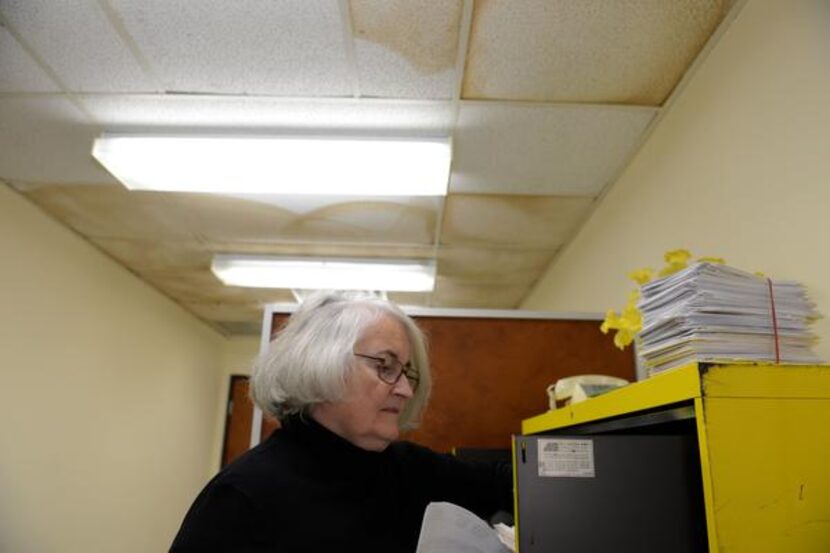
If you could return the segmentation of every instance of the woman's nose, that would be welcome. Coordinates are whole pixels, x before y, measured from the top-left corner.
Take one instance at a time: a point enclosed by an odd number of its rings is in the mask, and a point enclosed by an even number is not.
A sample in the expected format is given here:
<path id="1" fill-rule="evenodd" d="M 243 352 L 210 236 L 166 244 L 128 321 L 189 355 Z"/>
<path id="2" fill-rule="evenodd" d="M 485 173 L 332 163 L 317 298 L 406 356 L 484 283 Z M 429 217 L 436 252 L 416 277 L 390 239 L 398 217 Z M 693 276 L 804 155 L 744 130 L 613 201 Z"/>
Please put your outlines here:
<path id="1" fill-rule="evenodd" d="M 411 398 L 414 394 L 414 390 L 409 380 L 403 373 L 393 388 L 393 393 L 407 398 Z"/>

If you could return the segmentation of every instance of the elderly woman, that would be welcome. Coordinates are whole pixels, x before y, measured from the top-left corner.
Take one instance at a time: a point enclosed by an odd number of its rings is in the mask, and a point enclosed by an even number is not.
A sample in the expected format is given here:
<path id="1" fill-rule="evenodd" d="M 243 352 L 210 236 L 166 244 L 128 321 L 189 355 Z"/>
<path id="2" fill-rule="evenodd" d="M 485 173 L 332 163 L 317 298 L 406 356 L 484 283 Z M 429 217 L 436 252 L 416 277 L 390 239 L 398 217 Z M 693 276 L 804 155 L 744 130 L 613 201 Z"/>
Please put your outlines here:
<path id="1" fill-rule="evenodd" d="M 401 428 L 413 427 L 426 403 L 432 384 L 423 336 L 413 321 L 392 303 L 365 295 L 323 292 L 307 299 L 273 341 L 269 353 L 255 365 L 251 381 L 252 397 L 259 408 L 281 420 L 281 428 L 214 477 L 193 503 L 173 544 L 171 551 L 388 552 L 414 552 L 425 507 L 432 501 L 448 501 L 462 506 L 485 518 L 500 510 L 512 510 L 512 487 L 510 467 L 465 462 L 398 439 Z"/>

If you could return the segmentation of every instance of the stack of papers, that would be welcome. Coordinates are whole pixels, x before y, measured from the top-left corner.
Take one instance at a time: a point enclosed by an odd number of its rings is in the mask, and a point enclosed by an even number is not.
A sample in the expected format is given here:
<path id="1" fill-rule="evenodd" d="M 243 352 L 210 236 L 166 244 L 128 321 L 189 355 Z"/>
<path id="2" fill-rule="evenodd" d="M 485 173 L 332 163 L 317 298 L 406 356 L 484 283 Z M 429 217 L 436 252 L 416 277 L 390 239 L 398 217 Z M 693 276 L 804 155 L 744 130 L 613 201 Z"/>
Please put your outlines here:
<path id="1" fill-rule="evenodd" d="M 638 307 L 643 317 L 643 327 L 637 338 L 638 354 L 650 374 L 695 361 L 746 361 L 792 363 L 821 363 L 811 349 L 818 339 L 811 329 L 811 323 L 821 316 L 799 282 L 771 280 L 724 265 L 707 263 L 697 263 L 667 277 L 650 282 L 642 287 Z"/>

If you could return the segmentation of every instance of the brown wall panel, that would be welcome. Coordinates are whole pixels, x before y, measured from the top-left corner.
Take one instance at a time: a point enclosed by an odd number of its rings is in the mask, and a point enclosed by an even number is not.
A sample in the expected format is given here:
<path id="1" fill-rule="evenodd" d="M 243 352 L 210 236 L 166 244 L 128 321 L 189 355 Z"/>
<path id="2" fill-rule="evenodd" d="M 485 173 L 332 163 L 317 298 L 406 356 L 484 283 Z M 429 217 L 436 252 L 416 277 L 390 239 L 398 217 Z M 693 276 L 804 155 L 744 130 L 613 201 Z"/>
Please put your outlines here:
<path id="1" fill-rule="evenodd" d="M 432 399 L 419 429 L 408 434 L 406 438 L 440 451 L 447 451 L 455 447 L 509 448 L 511 435 L 520 433 L 520 423 L 524 419 L 548 410 L 546 387 L 560 378 L 580 374 L 605 374 L 633 380 L 635 376 L 634 358 L 630 350 L 623 352 L 614 347 L 610 337 L 601 333 L 598 321 L 423 317 L 416 320 L 428 336 L 434 379 Z"/>

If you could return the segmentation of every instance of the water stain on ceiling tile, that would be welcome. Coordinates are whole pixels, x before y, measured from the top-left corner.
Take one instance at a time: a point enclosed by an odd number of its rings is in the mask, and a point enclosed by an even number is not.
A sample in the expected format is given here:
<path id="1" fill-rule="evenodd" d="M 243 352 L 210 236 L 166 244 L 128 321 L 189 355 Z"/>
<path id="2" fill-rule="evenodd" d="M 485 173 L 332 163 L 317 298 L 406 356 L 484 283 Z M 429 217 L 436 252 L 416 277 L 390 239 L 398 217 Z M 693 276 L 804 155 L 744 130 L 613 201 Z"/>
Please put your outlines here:
<path id="1" fill-rule="evenodd" d="M 241 336 L 245 335 L 254 336 L 259 336 L 262 331 L 261 321 L 251 322 L 225 321 L 217 321 L 212 324 L 219 329 L 221 333 L 227 336 Z"/>
<path id="2" fill-rule="evenodd" d="M 424 204 L 382 203 L 353 201 L 333 204 L 298 213 L 273 203 L 218 195 L 204 194 L 129 192 L 115 185 L 101 194 L 96 190 L 81 190 L 76 187 L 47 191 L 40 189 L 29 192 L 37 202 L 86 236 L 149 239 L 166 237 L 174 240 L 188 238 L 204 242 L 221 242 L 340 241 L 370 241 L 420 244 L 432 242 L 437 210 Z M 171 229 L 165 234 L 161 229 Z"/>
<path id="3" fill-rule="evenodd" d="M 176 217 L 184 222 L 192 235 L 205 240 L 214 240 L 218 239 L 233 240 L 278 239 L 286 226 L 292 223 L 296 216 L 292 211 L 278 206 L 221 195 L 207 194 L 171 194 L 178 208 Z"/>
<path id="4" fill-rule="evenodd" d="M 290 291 L 281 289 L 266 289 L 231 286 L 225 286 L 209 270 L 203 271 L 182 271 L 162 273 L 149 273 L 141 276 L 146 280 L 176 300 L 185 304 L 193 302 L 200 303 L 222 302 L 230 304 L 263 303 L 283 301 L 293 301 Z"/>
<path id="5" fill-rule="evenodd" d="M 472 279 L 487 283 L 505 282 L 520 283 L 533 283 L 547 267 L 556 250 L 535 250 L 458 247 L 445 247 L 438 251 L 438 271 L 441 276 L 463 279 Z"/>
<path id="6" fill-rule="evenodd" d="M 512 308 L 519 304 L 529 290 L 530 286 L 523 284 L 513 285 L 504 283 L 488 284 L 483 284 L 472 281 L 439 277 L 436 282 L 436 288 L 433 294 L 433 300 L 436 304 L 446 307 L 495 309 Z"/>
<path id="7" fill-rule="evenodd" d="M 267 241 L 245 242 L 209 241 L 204 243 L 204 247 L 215 253 L 233 253 L 257 255 L 292 256 L 337 257 L 380 258 L 405 258 L 424 259 L 432 257 L 434 252 L 434 247 L 430 245 L 411 245 L 364 243 L 353 244 L 349 243 L 295 241 Z"/>
<path id="8" fill-rule="evenodd" d="M 90 241 L 112 257 L 120 262 L 138 274 L 174 272 L 185 270 L 204 270 L 210 268 L 211 252 L 206 249 L 197 241 L 181 241 L 165 240 L 151 241 L 111 238 L 92 238 Z"/>
<path id="9" fill-rule="evenodd" d="M 529 249 L 555 249 L 561 246 L 577 223 L 583 220 L 589 210 L 592 200 L 586 197 L 482 195 L 464 194 L 453 194 L 448 197 L 444 217 L 444 225 L 441 237 L 442 245 L 486 245 L 511 246 Z"/>
<path id="10" fill-rule="evenodd" d="M 437 215 L 436 211 L 430 208 L 386 202 L 382 203 L 354 201 L 324 207 L 298 217 L 285 228 L 286 235 L 296 238 L 341 241 L 351 241 L 360 240 L 379 243 L 432 244 Z"/>
<path id="11" fill-rule="evenodd" d="M 462 10 L 462 1 L 402 0 L 351 0 L 350 5 L 354 37 L 381 45 L 399 54 L 421 73 L 429 74 L 451 69 L 455 66 L 458 49 L 459 26 Z"/>
<path id="12" fill-rule="evenodd" d="M 604 0 L 537 0 L 522 2 L 506 0 L 478 0 L 475 5 L 469 50 L 462 95 L 468 99 L 477 99 L 624 104 L 657 106 L 663 103 L 728 11 L 732 0 L 635 0 L 624 2 L 608 2 Z"/>
<path id="13" fill-rule="evenodd" d="M 227 322 L 252 322 L 262 317 L 263 306 L 259 303 L 248 303 L 230 304 L 226 302 L 213 302 L 207 303 L 191 302 L 186 305 L 186 308 L 201 318 L 208 320 Z M 293 302 L 293 298 L 289 294 L 285 302 Z"/>
<path id="14" fill-rule="evenodd" d="M 175 210 L 166 194 L 151 192 L 132 193 L 119 185 L 84 185 L 62 186 L 40 186 L 23 192 L 28 198 L 51 215 L 86 237 L 109 238 L 125 238 L 150 241 L 167 240 L 185 240 L 191 237 L 190 231 L 179 217 L 174 216 Z"/>
<path id="15" fill-rule="evenodd" d="M 407 292 L 388 292 L 387 295 L 388 299 L 398 305 L 405 306 L 416 306 L 423 307 L 430 306 L 431 293 Z"/>

